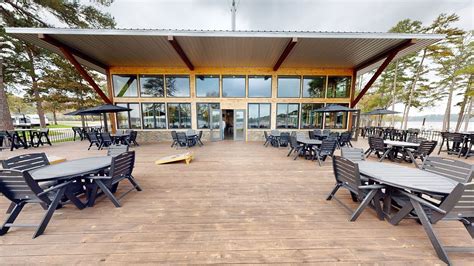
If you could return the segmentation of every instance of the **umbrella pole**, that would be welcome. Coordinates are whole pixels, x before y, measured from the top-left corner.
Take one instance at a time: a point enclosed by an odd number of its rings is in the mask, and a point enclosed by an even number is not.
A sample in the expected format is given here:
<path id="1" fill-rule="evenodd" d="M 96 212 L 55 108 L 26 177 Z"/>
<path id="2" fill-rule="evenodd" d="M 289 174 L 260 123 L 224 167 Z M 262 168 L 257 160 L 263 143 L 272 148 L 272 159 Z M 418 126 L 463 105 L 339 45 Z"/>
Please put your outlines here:
<path id="1" fill-rule="evenodd" d="M 104 124 L 104 128 L 105 132 L 108 132 L 107 117 L 106 113 L 104 113 L 103 116 Z"/>

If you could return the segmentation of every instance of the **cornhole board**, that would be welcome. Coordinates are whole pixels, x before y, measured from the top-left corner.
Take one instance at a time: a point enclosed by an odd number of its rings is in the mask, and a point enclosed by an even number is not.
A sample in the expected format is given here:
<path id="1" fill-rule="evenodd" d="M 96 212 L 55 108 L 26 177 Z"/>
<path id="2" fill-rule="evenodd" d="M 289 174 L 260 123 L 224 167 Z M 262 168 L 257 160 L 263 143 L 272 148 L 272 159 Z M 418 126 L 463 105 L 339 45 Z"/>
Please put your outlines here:
<path id="1" fill-rule="evenodd" d="M 189 152 L 187 152 L 185 153 L 172 155 L 161 158 L 156 161 L 155 164 L 160 165 L 158 164 L 163 164 L 180 161 L 185 161 L 186 164 L 189 164 L 194 157 L 193 153 Z"/>
<path id="2" fill-rule="evenodd" d="M 65 160 L 67 159 L 62 157 L 51 155 L 47 155 L 48 160 L 50 164 L 57 164 L 63 162 L 67 161 Z"/>

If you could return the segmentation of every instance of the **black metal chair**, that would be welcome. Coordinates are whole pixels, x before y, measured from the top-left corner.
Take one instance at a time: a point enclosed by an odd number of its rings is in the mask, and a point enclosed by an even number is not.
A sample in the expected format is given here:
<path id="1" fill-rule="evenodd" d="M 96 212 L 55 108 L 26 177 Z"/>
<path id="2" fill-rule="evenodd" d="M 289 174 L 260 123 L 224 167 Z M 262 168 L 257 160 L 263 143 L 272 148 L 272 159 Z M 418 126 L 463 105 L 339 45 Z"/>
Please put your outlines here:
<path id="1" fill-rule="evenodd" d="M 468 137 L 468 139 L 466 141 L 465 155 L 465 159 L 466 159 L 474 154 L 473 145 L 474 147 L 474 134 L 470 134 Z"/>
<path id="2" fill-rule="evenodd" d="M 421 169 L 430 172 L 441 175 L 461 183 L 467 183 L 471 182 L 474 176 L 474 165 L 462 161 L 439 157 L 426 157 L 421 166 Z"/>
<path id="3" fill-rule="evenodd" d="M 365 160 L 364 150 L 360 148 L 356 148 L 342 147 L 341 150 L 341 156 L 354 162 L 362 161 L 366 161 Z"/>
<path id="4" fill-rule="evenodd" d="M 9 142 L 10 142 L 10 150 L 13 151 L 14 149 L 18 149 L 25 146 L 24 140 L 20 137 L 16 131 L 5 131 L 5 133 Z"/>
<path id="5" fill-rule="evenodd" d="M 178 132 L 176 133 L 177 137 L 177 148 L 182 147 L 188 148 L 189 146 L 189 144 L 187 136 L 185 132 Z"/>
<path id="6" fill-rule="evenodd" d="M 199 132 L 196 138 L 196 142 L 199 146 L 203 146 L 202 140 L 201 140 L 203 133 L 203 131 L 199 131 Z"/>
<path id="7" fill-rule="evenodd" d="M 41 188 L 36 181 L 32 179 L 31 175 L 27 171 L 23 171 L 6 169 L 0 169 L 0 191 L 5 197 L 11 201 L 14 206 L 7 218 L 0 229 L 0 236 L 6 234 L 11 227 L 36 227 L 36 231 L 33 235 L 34 239 L 43 233 L 58 206 L 60 201 L 64 194 L 70 182 L 65 182 L 47 189 Z M 16 224 L 14 223 L 24 206 L 29 203 L 37 203 L 47 207 L 47 210 L 40 223 L 36 225 L 34 224 Z"/>
<path id="8" fill-rule="evenodd" d="M 386 147 L 382 138 L 374 136 L 370 136 L 368 140 L 369 145 L 369 149 L 365 152 L 367 159 L 371 154 L 372 152 L 376 152 L 375 153 L 379 159 L 380 162 L 383 161 L 388 154 L 391 150 L 390 148 Z"/>
<path id="9" fill-rule="evenodd" d="M 322 166 L 322 161 L 325 161 L 328 156 L 332 158 L 335 150 L 336 150 L 337 144 L 337 140 L 335 139 L 328 139 L 330 138 L 322 140 L 322 144 L 318 147 L 313 147 L 315 148 L 313 157 L 313 161 L 315 157 L 318 161 L 319 166 Z"/>
<path id="10" fill-rule="evenodd" d="M 393 195 L 392 199 L 403 206 L 396 215 L 395 215 L 388 221 L 394 225 L 396 225 L 405 218 L 415 218 L 419 219 L 435 250 L 439 258 L 449 265 L 452 265 L 447 254 L 448 251 L 465 252 L 474 252 L 474 248 L 454 247 L 444 247 L 436 234 L 432 225 L 441 220 L 457 220 L 463 223 L 470 236 L 474 239 L 474 211 L 472 207 L 474 204 L 474 183 L 459 183 L 448 196 L 446 196 L 439 204 L 433 203 L 415 195 L 402 190 L 398 191 L 397 195 Z"/>
<path id="11" fill-rule="evenodd" d="M 417 157 L 418 158 L 423 162 L 425 159 L 427 157 L 433 152 L 436 147 L 437 143 L 437 141 L 421 141 L 419 145 L 416 149 L 409 148 L 405 148 L 405 150 L 409 156 L 411 160 L 415 165 L 418 169 L 420 167 L 419 166 L 416 161 Z"/>
<path id="12" fill-rule="evenodd" d="M 178 145 L 177 132 L 173 130 L 172 132 L 171 130 L 172 141 L 173 141 L 171 145 L 171 147 L 175 147 L 173 146 Z"/>
<path id="13" fill-rule="evenodd" d="M 90 143 L 88 150 L 94 145 L 95 145 L 100 149 L 101 142 L 100 141 L 97 135 L 97 133 L 93 132 L 87 132 L 86 136 Z"/>
<path id="14" fill-rule="evenodd" d="M 107 152 L 107 156 L 111 156 L 113 157 L 117 156 L 121 154 L 129 151 L 129 146 L 127 145 L 123 145 L 123 144 L 121 145 L 110 145 L 108 148 Z"/>
<path id="15" fill-rule="evenodd" d="M 462 134 L 458 133 L 443 132 L 441 133 L 442 137 L 442 141 L 440 147 L 438 151 L 438 155 L 439 155 L 441 151 L 445 151 L 449 154 L 455 154 L 459 156 L 460 153 L 461 155 L 462 149 L 462 143 L 464 142 L 464 138 Z M 446 141 L 446 150 L 443 150 L 443 146 Z"/>
<path id="16" fill-rule="evenodd" d="M 380 191 L 384 186 L 377 184 L 363 185 L 360 176 L 358 165 L 350 160 L 339 156 L 333 156 L 333 169 L 336 181 L 336 184 L 334 188 L 328 196 L 326 200 L 336 199 L 343 207 L 351 212 L 350 221 L 355 221 L 366 207 L 367 207 L 371 201 L 376 210 L 379 219 L 383 220 L 384 218 L 382 208 L 380 204 L 381 193 Z M 335 195 L 336 193 L 341 187 L 346 189 L 358 199 L 360 203 L 356 210 L 352 211 L 348 206 L 338 199 Z"/>
<path id="17" fill-rule="evenodd" d="M 106 133 L 100 133 L 99 135 L 100 137 L 99 142 L 100 140 L 99 149 L 102 149 L 104 147 L 108 147 L 113 144 L 113 140 L 108 132 L 104 132 Z"/>
<path id="18" fill-rule="evenodd" d="M 350 131 L 341 133 L 340 137 L 339 138 L 339 146 L 342 147 L 346 146 L 351 147 L 353 147 L 351 142 L 352 136 L 352 132 L 348 132 Z"/>
<path id="19" fill-rule="evenodd" d="M 280 133 L 279 143 L 279 147 L 287 147 L 289 143 L 289 141 L 290 133 L 286 132 L 281 132 L 283 133 Z"/>
<path id="20" fill-rule="evenodd" d="M 87 185 L 87 195 L 89 200 L 88 205 L 93 206 L 95 202 L 97 195 L 99 189 L 109 198 L 116 207 L 121 207 L 119 200 L 133 190 L 142 191 L 141 187 L 138 184 L 132 174 L 134 166 L 135 158 L 135 151 L 129 151 L 118 155 L 112 158 L 111 166 L 108 175 L 104 176 L 95 176 L 89 177 L 93 182 Z M 125 192 L 121 195 L 119 197 L 115 197 L 113 193 L 116 190 L 119 182 L 126 179 L 132 184 L 132 188 Z"/>
<path id="21" fill-rule="evenodd" d="M 272 135 L 268 135 L 268 133 L 269 132 L 265 131 L 264 132 L 265 141 L 263 145 L 266 147 L 267 147 L 269 143 L 271 144 L 273 140 L 273 139 Z"/>
<path id="22" fill-rule="evenodd" d="M 80 136 L 79 137 L 81 141 L 84 139 L 84 134 L 83 130 L 79 127 L 72 127 L 72 128 L 74 135 L 73 139 L 75 142 L 76 136 Z"/>
<path id="23" fill-rule="evenodd" d="M 43 145 L 47 143 L 48 144 L 51 146 L 52 144 L 49 137 L 49 128 L 42 128 L 38 131 L 33 133 L 38 134 L 38 145 Z"/>
<path id="24" fill-rule="evenodd" d="M 292 153 L 296 153 L 294 160 L 300 155 L 304 155 L 304 145 L 299 145 L 295 136 L 290 136 L 289 139 L 290 148 L 291 148 L 287 156 L 288 158 Z"/>
<path id="25" fill-rule="evenodd" d="M 136 138 L 137 140 L 137 133 L 138 135 L 137 131 L 133 130 L 131 131 L 130 132 L 130 137 L 128 142 L 130 143 L 128 144 L 133 144 L 135 146 L 140 146 L 137 141 Z"/>

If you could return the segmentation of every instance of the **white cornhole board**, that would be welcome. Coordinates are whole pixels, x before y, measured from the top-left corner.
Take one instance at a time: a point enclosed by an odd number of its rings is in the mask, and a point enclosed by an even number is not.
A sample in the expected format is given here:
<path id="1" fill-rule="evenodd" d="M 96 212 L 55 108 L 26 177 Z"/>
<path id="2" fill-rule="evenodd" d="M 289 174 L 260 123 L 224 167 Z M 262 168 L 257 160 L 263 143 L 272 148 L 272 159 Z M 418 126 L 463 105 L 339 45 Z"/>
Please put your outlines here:
<path id="1" fill-rule="evenodd" d="M 156 161 L 155 164 L 159 165 L 160 164 L 164 164 L 184 160 L 188 165 L 194 157 L 193 153 L 189 152 L 187 152 L 185 153 L 172 155 L 161 158 Z"/>

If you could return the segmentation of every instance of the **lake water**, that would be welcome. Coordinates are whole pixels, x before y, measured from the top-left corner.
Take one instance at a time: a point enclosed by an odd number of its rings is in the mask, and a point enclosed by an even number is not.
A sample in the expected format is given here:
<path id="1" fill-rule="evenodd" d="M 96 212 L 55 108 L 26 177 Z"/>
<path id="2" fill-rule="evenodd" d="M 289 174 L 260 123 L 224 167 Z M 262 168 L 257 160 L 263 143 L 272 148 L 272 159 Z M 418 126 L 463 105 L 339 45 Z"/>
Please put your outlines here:
<path id="1" fill-rule="evenodd" d="M 435 130 L 440 131 L 442 128 L 443 122 L 441 121 L 435 121 L 429 122 L 431 121 L 426 121 L 425 124 L 424 129 L 429 130 Z M 422 121 L 408 121 L 407 126 L 407 128 L 422 128 Z M 474 120 L 469 123 L 468 130 L 466 131 L 474 131 Z M 452 131 L 454 131 L 456 124 L 456 122 L 451 122 L 450 127 Z M 400 128 L 401 126 L 401 122 L 395 122 L 395 128 Z M 465 130 L 464 129 L 464 122 L 461 126 L 461 131 Z M 389 126 L 390 124 L 389 122 L 384 125 Z"/>

